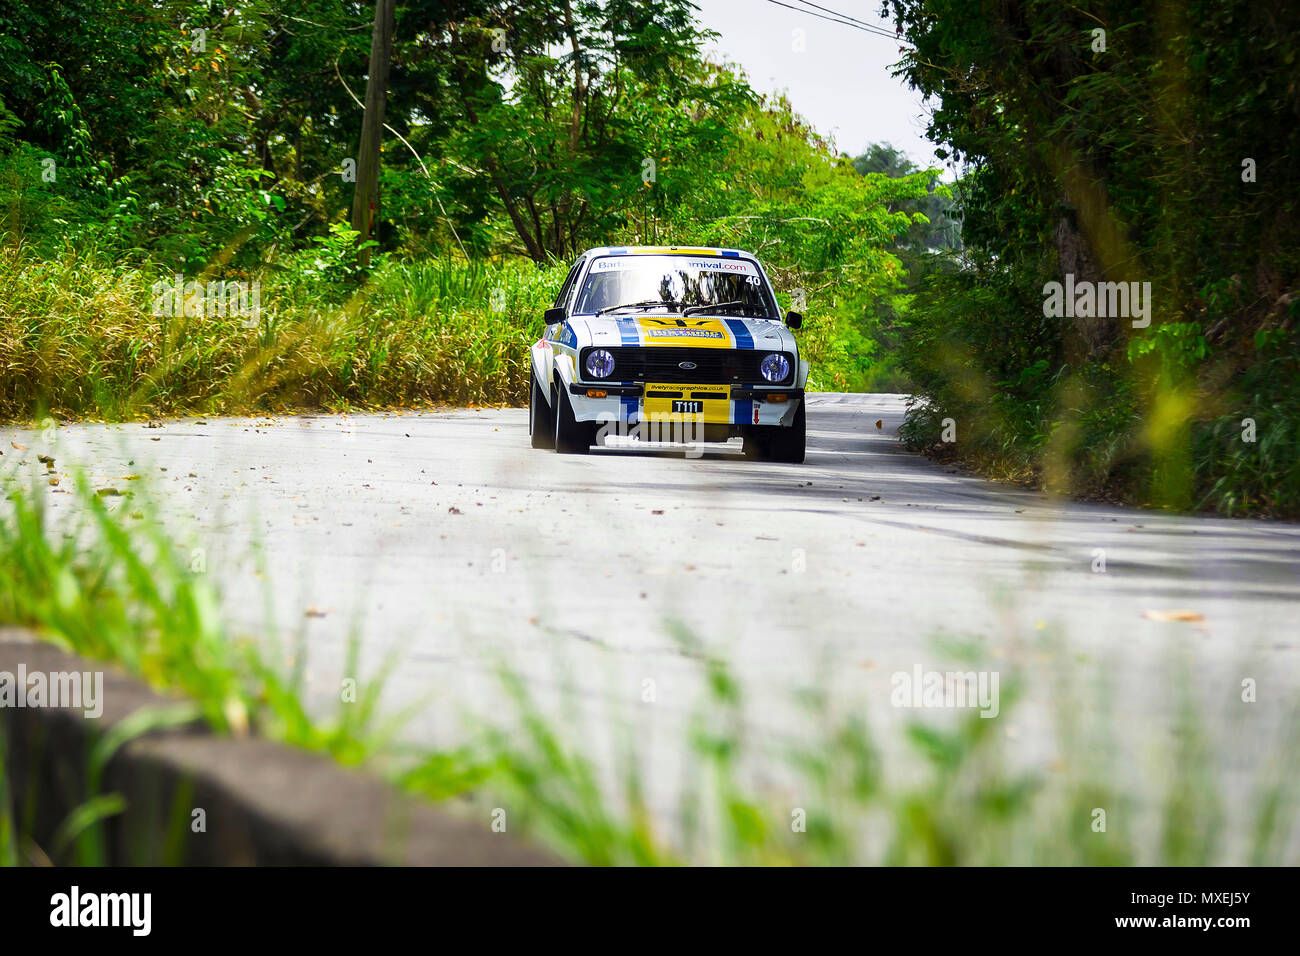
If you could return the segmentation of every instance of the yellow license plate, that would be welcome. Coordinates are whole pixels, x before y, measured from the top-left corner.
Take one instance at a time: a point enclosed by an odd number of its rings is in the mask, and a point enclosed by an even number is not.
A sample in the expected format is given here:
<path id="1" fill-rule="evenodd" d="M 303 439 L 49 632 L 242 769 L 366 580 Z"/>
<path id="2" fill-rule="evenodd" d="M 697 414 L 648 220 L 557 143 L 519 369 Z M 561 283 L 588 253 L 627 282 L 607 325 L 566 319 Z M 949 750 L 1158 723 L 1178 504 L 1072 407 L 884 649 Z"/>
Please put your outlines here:
<path id="1" fill-rule="evenodd" d="M 730 419 L 730 388 L 724 385 L 656 384 L 646 384 L 644 393 L 643 415 L 646 420 L 664 422 L 698 422 L 714 424 L 727 424 Z"/>

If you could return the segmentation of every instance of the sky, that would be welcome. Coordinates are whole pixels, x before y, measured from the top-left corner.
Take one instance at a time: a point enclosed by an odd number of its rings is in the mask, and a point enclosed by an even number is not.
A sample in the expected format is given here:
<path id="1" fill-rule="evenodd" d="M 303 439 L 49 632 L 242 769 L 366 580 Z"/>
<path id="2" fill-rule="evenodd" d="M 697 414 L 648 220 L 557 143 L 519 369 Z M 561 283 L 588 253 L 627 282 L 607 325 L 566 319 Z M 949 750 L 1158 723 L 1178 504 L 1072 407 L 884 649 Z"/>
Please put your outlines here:
<path id="1" fill-rule="evenodd" d="M 920 94 L 890 75 L 890 67 L 901 58 L 900 42 L 816 17 L 826 11 L 811 8 L 800 0 L 781 0 L 807 12 L 797 12 L 767 0 L 695 0 L 702 24 L 722 35 L 705 48 L 716 58 L 740 64 L 759 93 L 785 91 L 794 108 L 823 135 L 833 140 L 838 150 L 856 157 L 872 142 L 888 142 L 908 155 L 920 168 L 945 165 L 933 155 L 934 145 L 925 139 L 926 113 Z M 893 25 L 880 18 L 880 0 L 812 0 L 816 5 L 895 33 Z M 802 51 L 798 50 L 797 30 L 803 30 Z"/>

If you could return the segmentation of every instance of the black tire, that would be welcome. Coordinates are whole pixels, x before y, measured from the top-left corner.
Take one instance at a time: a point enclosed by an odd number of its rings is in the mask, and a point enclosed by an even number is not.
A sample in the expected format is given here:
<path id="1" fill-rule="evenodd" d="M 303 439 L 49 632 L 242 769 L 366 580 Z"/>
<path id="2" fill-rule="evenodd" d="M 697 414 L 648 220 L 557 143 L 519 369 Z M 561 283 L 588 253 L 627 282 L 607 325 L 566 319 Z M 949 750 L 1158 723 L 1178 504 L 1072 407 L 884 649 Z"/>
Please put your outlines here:
<path id="1" fill-rule="evenodd" d="M 587 454 L 595 439 L 595 430 L 594 423 L 580 422 L 576 421 L 566 390 L 557 385 L 553 390 L 555 416 L 554 421 L 554 440 L 556 452 L 563 454 Z"/>
<path id="2" fill-rule="evenodd" d="M 750 426 L 743 434 L 743 452 L 745 457 L 753 461 L 768 461 L 770 450 L 770 443 L 768 434 L 771 428 Z"/>
<path id="3" fill-rule="evenodd" d="M 805 406 L 801 401 L 790 426 L 753 427 L 744 436 L 744 452 L 748 458 L 756 460 L 798 464 L 804 462 L 806 453 L 806 425 Z"/>
<path id="4" fill-rule="evenodd" d="M 786 463 L 800 464 L 804 462 L 806 453 L 806 426 L 805 403 L 801 400 L 790 426 L 775 428 L 770 447 L 771 460 Z"/>
<path id="5" fill-rule="evenodd" d="M 532 447 L 536 449 L 551 449 L 555 447 L 554 415 L 536 379 L 530 375 L 529 429 Z"/>

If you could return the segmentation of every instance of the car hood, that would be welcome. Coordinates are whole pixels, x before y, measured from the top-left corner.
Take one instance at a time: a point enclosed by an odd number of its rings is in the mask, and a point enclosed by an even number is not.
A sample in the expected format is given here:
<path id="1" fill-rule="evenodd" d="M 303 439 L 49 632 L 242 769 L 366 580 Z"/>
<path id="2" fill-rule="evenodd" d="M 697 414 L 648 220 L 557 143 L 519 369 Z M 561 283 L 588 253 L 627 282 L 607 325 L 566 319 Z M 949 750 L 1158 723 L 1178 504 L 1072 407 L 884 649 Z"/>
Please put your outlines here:
<path id="1" fill-rule="evenodd" d="M 568 320 L 577 340 L 576 346 L 597 345 L 615 346 L 624 345 L 754 349 L 797 353 L 797 346 L 791 333 L 780 321 L 697 315 L 687 316 L 651 314 L 577 318 Z"/>

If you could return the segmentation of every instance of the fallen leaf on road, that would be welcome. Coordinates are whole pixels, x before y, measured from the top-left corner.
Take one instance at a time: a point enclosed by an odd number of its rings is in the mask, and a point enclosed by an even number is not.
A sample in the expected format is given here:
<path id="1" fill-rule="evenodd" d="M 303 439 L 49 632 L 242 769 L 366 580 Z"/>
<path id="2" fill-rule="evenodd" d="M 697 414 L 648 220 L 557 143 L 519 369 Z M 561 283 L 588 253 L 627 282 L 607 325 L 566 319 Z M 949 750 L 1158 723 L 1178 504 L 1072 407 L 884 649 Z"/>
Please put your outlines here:
<path id="1" fill-rule="evenodd" d="M 11 445 L 14 449 L 19 450 L 27 450 L 25 446 L 11 440 Z"/>
<path id="2" fill-rule="evenodd" d="M 116 488 L 110 488 L 97 489 L 96 494 L 101 497 L 122 496 L 126 493 Z"/>
<path id="3" fill-rule="evenodd" d="M 315 618 L 322 618 L 326 616 L 326 612 L 314 607 L 309 607 L 304 613 L 304 617 Z"/>
<path id="4" fill-rule="evenodd" d="M 459 515 L 463 513 L 455 506 L 451 506 L 448 510 L 448 514 Z"/>
<path id="5" fill-rule="evenodd" d="M 1169 622 L 1184 622 L 1203 621 L 1205 616 L 1200 613 L 1188 610 L 1172 610 L 1164 611 L 1148 610 L 1141 615 L 1145 619 Z"/>
<path id="6" fill-rule="evenodd" d="M 652 510 L 652 515 L 660 515 L 664 514 L 664 510 Z"/>
<path id="7" fill-rule="evenodd" d="M 876 429 L 882 429 L 883 425 L 883 420 L 879 419 L 875 423 Z"/>

